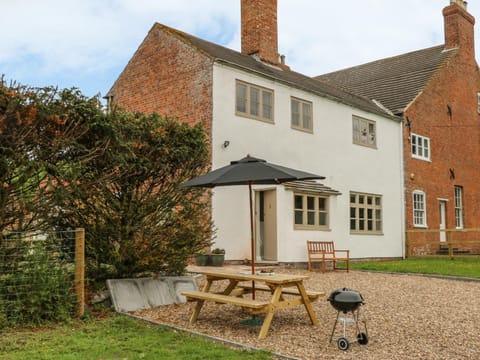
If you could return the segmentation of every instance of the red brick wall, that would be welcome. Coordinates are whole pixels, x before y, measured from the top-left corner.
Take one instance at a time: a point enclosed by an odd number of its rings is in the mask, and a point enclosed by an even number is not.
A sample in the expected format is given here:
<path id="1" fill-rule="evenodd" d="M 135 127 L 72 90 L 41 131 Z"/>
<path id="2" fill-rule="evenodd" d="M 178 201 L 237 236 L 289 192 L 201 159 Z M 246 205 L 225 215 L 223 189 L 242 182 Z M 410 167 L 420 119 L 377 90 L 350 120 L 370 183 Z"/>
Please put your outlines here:
<path id="1" fill-rule="evenodd" d="M 474 56 L 474 27 L 475 21 L 474 17 L 470 14 L 461 6 L 457 4 L 453 4 L 443 9 L 445 38 L 445 48 L 448 49 L 462 47 L 464 51 L 469 52 L 469 56 Z"/>
<path id="2" fill-rule="evenodd" d="M 176 31 L 159 24 L 155 24 L 113 86 L 109 94 L 113 96 L 113 103 L 127 110 L 148 113 L 156 112 L 162 115 L 174 117 L 190 124 L 202 123 L 211 139 L 213 60 L 185 42 L 180 40 Z"/>
<path id="3" fill-rule="evenodd" d="M 480 228 L 480 116 L 477 110 L 477 94 L 480 90 L 480 76 L 478 68 L 470 51 L 453 50 L 457 52 L 426 86 L 422 93 L 407 110 L 405 116 L 411 121 L 411 132 L 430 138 L 431 162 L 413 159 L 411 153 L 408 128 L 404 127 L 406 206 L 406 214 L 407 228 L 413 228 L 413 215 L 412 192 L 417 189 L 426 192 L 427 208 L 427 224 L 429 228 L 438 229 L 440 220 L 439 198 L 448 200 L 446 211 L 447 228 L 455 229 L 454 186 L 463 186 L 464 228 Z M 454 169 L 455 178 L 451 178 L 450 169 Z M 453 114 L 449 115 L 447 105 L 451 108 Z"/>
<path id="4" fill-rule="evenodd" d="M 242 53 L 247 55 L 256 54 L 264 61 L 274 64 L 279 64 L 278 45 L 277 16 L 277 0 L 241 0 L 242 46 Z"/>

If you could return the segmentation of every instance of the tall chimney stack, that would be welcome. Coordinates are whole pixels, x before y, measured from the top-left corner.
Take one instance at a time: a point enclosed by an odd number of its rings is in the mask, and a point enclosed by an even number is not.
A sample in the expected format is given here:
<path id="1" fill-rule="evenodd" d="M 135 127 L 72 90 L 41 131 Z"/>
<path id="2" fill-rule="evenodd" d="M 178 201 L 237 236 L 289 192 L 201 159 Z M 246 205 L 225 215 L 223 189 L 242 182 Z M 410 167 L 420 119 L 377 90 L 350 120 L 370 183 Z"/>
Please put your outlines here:
<path id="1" fill-rule="evenodd" d="M 278 50 L 277 11 L 277 0 L 241 0 L 241 43 L 242 53 L 246 55 L 257 55 L 261 61 L 275 65 L 280 65 Z"/>
<path id="2" fill-rule="evenodd" d="M 467 2 L 462 0 L 450 0 L 450 5 L 443 9 L 445 38 L 445 49 L 459 48 L 463 52 L 469 56 L 475 57 L 474 42 L 474 30 L 475 18 L 467 12 Z"/>

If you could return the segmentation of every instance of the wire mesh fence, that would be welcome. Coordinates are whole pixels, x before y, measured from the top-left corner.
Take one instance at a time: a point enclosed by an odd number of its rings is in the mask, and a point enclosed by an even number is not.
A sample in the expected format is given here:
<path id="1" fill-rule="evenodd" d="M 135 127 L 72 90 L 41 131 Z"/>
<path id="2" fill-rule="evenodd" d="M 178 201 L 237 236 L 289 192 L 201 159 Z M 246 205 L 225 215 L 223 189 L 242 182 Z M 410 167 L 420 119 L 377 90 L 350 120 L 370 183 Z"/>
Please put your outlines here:
<path id="1" fill-rule="evenodd" d="M 84 248 L 78 249 L 79 243 L 83 247 L 83 229 L 60 231 L 38 234 L 13 232 L 6 235 L 0 235 L 0 327 L 43 323 L 49 321 L 61 321 L 66 320 L 83 311 L 83 256 L 79 255 Z"/>

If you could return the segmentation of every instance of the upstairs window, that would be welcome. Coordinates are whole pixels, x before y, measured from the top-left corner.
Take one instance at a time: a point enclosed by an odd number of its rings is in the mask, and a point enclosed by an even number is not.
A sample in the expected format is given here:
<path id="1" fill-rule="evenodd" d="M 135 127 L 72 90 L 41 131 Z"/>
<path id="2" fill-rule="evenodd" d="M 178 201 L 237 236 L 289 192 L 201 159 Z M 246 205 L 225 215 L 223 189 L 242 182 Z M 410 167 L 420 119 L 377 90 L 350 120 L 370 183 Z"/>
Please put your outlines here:
<path id="1" fill-rule="evenodd" d="M 426 214 L 426 197 L 424 192 L 418 190 L 413 192 L 413 218 L 415 227 L 427 227 Z"/>
<path id="2" fill-rule="evenodd" d="M 455 186 L 454 189 L 454 196 L 455 214 L 456 228 L 461 230 L 464 226 L 463 219 L 463 188 L 460 186 Z"/>
<path id="3" fill-rule="evenodd" d="M 313 132 L 312 103 L 307 101 L 291 97 L 291 124 L 292 128 L 309 132 Z"/>
<path id="4" fill-rule="evenodd" d="M 430 161 L 430 139 L 427 137 L 421 136 L 416 134 L 412 134 L 411 137 L 411 147 L 412 157 L 423 160 Z"/>
<path id="5" fill-rule="evenodd" d="M 358 117 L 353 117 L 353 143 L 356 144 L 370 147 L 375 148 L 376 146 L 376 122 L 372 121 Z"/>
<path id="6" fill-rule="evenodd" d="M 273 122 L 273 90 L 268 89 L 258 86 L 239 81 L 236 81 L 236 114 L 242 116 L 264 121 Z"/>

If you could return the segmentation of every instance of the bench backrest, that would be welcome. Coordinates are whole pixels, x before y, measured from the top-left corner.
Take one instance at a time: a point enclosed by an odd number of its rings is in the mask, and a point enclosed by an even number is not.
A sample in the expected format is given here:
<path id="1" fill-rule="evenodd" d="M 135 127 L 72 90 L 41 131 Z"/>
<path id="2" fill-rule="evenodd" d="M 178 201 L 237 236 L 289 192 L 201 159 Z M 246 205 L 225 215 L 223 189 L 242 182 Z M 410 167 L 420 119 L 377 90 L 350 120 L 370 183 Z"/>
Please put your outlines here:
<path id="1" fill-rule="evenodd" d="M 332 241 L 307 241 L 307 249 L 310 254 L 333 253 L 334 253 L 334 242 Z"/>

